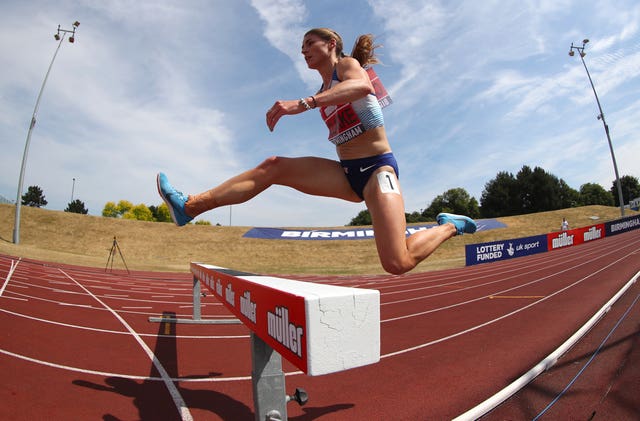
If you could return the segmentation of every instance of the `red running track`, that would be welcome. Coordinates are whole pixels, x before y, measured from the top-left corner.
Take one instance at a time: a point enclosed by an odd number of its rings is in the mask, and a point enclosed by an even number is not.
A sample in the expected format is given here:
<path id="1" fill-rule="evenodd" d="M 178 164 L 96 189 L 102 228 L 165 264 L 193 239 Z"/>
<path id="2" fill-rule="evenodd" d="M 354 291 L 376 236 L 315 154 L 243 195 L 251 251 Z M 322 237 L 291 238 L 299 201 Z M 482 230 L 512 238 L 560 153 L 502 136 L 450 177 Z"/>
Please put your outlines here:
<path id="1" fill-rule="evenodd" d="M 191 318 L 192 275 L 140 272 L 125 274 L 0 256 L 0 326 L 0 370 L 2 374 L 0 420 L 66 419 L 143 420 L 253 420 L 249 332 L 243 325 L 198 325 L 150 323 L 147 317 L 163 315 Z M 640 230 L 585 244 L 529 257 L 459 269 L 394 276 L 305 277 L 296 279 L 356 287 L 376 288 L 381 292 L 381 361 L 377 364 L 326 376 L 308 377 L 284 363 L 288 392 L 302 386 L 309 394 L 307 406 L 288 405 L 289 420 L 445 420 L 458 416 L 498 392 L 555 350 L 640 271 Z M 594 413 L 619 419 L 637 419 L 640 412 L 640 327 L 640 288 L 637 281 L 589 334 L 550 370 L 484 418 L 489 419 L 589 419 Z M 203 299 L 203 318 L 229 318 L 229 313 L 210 296 Z M 176 409 L 182 401 L 187 409 L 182 414 Z"/>

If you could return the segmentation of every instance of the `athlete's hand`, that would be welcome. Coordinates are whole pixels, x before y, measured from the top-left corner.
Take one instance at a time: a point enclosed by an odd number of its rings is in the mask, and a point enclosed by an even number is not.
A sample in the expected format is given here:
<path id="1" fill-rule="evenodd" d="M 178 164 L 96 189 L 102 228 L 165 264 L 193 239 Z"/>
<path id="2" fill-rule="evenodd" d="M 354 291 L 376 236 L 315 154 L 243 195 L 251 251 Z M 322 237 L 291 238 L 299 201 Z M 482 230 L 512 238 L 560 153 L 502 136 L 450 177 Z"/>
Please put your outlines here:
<path id="1" fill-rule="evenodd" d="M 300 113 L 306 110 L 300 103 L 299 105 L 299 100 L 277 100 L 274 104 L 266 113 L 266 123 L 270 131 L 273 131 L 279 119 L 285 115 L 292 115 Z"/>

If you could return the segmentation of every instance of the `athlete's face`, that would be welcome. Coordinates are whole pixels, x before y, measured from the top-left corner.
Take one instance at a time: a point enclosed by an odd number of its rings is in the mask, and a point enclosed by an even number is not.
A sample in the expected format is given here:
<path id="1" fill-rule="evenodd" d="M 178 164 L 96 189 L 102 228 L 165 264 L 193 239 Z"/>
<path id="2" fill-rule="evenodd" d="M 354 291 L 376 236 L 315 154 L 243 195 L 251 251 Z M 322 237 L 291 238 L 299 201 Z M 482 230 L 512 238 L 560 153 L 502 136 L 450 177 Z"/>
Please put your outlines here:
<path id="1" fill-rule="evenodd" d="M 320 67 L 320 65 L 331 59 L 331 55 L 335 48 L 336 43 L 334 39 L 327 41 L 314 34 L 309 34 L 304 37 L 301 51 L 307 64 L 310 69 L 316 69 Z"/>

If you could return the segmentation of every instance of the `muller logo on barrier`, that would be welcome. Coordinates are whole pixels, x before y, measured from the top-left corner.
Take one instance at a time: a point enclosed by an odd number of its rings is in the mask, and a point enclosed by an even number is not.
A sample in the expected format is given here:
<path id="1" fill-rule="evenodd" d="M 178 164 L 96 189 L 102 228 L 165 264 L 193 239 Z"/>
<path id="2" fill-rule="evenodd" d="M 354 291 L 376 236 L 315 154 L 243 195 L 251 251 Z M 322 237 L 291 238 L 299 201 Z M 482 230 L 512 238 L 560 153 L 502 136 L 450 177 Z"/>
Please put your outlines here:
<path id="1" fill-rule="evenodd" d="M 276 294 L 273 289 L 237 276 L 239 273 L 222 268 L 210 268 L 197 264 L 192 264 L 191 271 L 230 311 L 266 343 L 299 368 L 306 372 L 307 368 L 306 339 L 306 317 L 303 297 L 280 291 Z M 257 274 L 245 277 L 260 278 Z"/>
<path id="2" fill-rule="evenodd" d="M 216 298 L 264 343 L 305 373 L 313 376 L 337 372 L 378 362 L 380 358 L 380 293 L 376 290 L 355 288 L 267 276 L 257 275 L 199 263 L 191 263 L 191 271 L 194 276 L 194 291 L 196 283 L 202 284 L 214 293 Z"/>
<path id="3" fill-rule="evenodd" d="M 300 357 L 302 357 L 302 339 L 304 332 L 304 328 L 291 323 L 289 319 L 289 311 L 287 307 L 276 307 L 274 312 L 267 312 L 267 323 L 268 327 L 267 331 L 270 337 L 276 340 L 289 350 Z"/>

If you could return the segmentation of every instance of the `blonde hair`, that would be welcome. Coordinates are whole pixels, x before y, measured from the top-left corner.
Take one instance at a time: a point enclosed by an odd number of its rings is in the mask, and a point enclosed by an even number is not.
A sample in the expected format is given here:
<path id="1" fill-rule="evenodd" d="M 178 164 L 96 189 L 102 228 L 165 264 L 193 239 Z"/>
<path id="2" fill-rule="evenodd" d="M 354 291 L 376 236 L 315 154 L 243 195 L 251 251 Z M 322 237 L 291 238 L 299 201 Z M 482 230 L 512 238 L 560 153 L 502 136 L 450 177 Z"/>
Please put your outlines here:
<path id="1" fill-rule="evenodd" d="M 379 59 L 375 56 L 375 49 L 381 46 L 379 45 L 374 45 L 374 36 L 371 34 L 365 34 L 358 37 L 351 52 L 351 56 L 359 62 L 362 67 L 379 63 Z M 346 56 L 343 51 L 343 41 L 339 34 L 333 30 L 328 28 L 315 28 L 308 31 L 304 36 L 312 34 L 317 36 L 326 41 L 333 39 L 336 41 L 336 56 L 340 58 Z"/>

